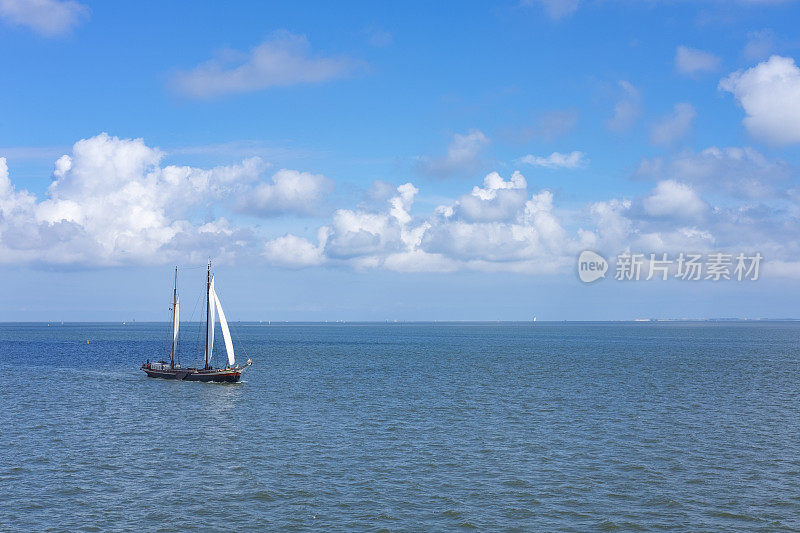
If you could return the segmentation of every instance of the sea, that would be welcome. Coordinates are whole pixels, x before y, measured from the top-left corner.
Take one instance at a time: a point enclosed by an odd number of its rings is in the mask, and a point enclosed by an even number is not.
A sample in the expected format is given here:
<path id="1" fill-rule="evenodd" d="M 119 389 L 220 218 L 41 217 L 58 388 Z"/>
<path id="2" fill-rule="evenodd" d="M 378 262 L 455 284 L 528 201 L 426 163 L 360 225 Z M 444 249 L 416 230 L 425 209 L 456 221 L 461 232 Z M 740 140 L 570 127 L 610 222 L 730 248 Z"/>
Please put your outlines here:
<path id="1" fill-rule="evenodd" d="M 142 361 L 168 358 L 169 325 L 159 323 L 72 323 L 0 324 L 0 531 L 433 531 L 800 531 L 800 322 L 683 322 L 539 323 L 231 323 L 238 361 L 254 360 L 239 384 L 211 384 L 150 379 L 139 369 Z M 200 323 L 183 323 L 179 355 L 183 366 L 198 364 L 202 354 Z M 215 351 L 224 356 L 221 337 Z"/>

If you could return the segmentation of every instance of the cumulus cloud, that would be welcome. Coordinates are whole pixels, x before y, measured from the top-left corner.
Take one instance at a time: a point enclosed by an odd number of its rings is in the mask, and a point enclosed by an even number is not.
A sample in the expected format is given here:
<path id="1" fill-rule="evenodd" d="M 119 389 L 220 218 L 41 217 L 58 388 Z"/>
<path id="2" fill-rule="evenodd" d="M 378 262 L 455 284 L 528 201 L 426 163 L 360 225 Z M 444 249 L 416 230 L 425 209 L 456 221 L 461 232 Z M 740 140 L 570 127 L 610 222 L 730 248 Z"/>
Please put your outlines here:
<path id="1" fill-rule="evenodd" d="M 656 124 L 651 128 L 650 139 L 652 143 L 660 145 L 671 145 L 688 134 L 696 117 L 696 112 L 693 106 L 688 103 L 679 103 L 674 106 L 672 113 L 664 117 Z"/>
<path id="2" fill-rule="evenodd" d="M 755 137 L 774 144 L 792 144 L 800 142 L 800 71 L 793 59 L 774 55 L 767 60 L 747 70 L 734 72 L 719 82 L 719 88 L 733 94 L 740 106 L 744 109 L 746 115 L 743 122 L 749 133 Z"/>
<path id="3" fill-rule="evenodd" d="M 359 257 L 368 263 L 379 260 L 379 257 L 387 253 L 401 251 L 414 243 L 417 239 L 417 230 L 408 226 L 412 219 L 410 211 L 418 189 L 409 182 L 396 188 L 396 194 L 387 201 L 385 211 L 377 212 L 358 210 L 340 209 L 334 212 L 325 249 L 328 256 L 341 259 L 348 259 Z"/>
<path id="4" fill-rule="evenodd" d="M 28 27 L 40 34 L 49 37 L 61 36 L 67 34 L 75 27 L 88 17 L 90 11 L 86 5 L 72 0 L 0 0 L 0 18 L 10 24 Z"/>
<path id="5" fill-rule="evenodd" d="M 682 74 L 691 76 L 714 71 L 718 69 L 721 62 L 719 57 L 709 52 L 695 49 L 682 45 L 677 47 L 675 59 L 675 66 L 678 72 Z"/>
<path id="6" fill-rule="evenodd" d="M 573 151 L 568 153 L 563 153 L 555 152 L 545 157 L 541 156 L 527 155 L 521 158 L 519 162 L 538 167 L 553 169 L 563 168 L 572 169 L 585 166 L 586 162 L 586 158 L 584 153 L 579 151 Z"/>
<path id="7" fill-rule="evenodd" d="M 327 229 L 323 228 L 318 235 L 319 244 L 315 245 L 306 239 L 291 234 L 287 234 L 281 237 L 267 241 L 262 254 L 270 264 L 288 268 L 301 268 L 320 265 L 325 262 L 324 251 L 325 240 L 327 239 Z"/>
<path id="8" fill-rule="evenodd" d="M 788 180 L 792 171 L 785 163 L 772 161 L 750 148 L 710 148 L 699 153 L 684 152 L 668 159 L 644 160 L 638 176 L 653 180 L 651 191 L 634 198 L 610 198 L 583 205 L 559 206 L 552 190 L 532 188 L 520 171 L 507 176 L 491 172 L 469 191 L 428 211 L 414 205 L 420 190 L 410 182 L 395 187 L 381 182 L 372 203 L 337 210 L 309 236 L 309 229 L 273 235 L 269 228 L 250 224 L 233 213 L 241 196 L 266 187 L 267 206 L 282 200 L 293 206 L 297 182 L 313 184 L 305 193 L 314 198 L 319 175 L 294 171 L 279 171 L 265 180 L 266 163 L 251 157 L 236 165 L 209 168 L 163 165 L 163 153 L 138 139 L 121 139 L 103 134 L 77 142 L 70 153 L 56 160 L 51 185 L 42 199 L 14 186 L 5 159 L 0 158 L 0 263 L 34 263 L 102 266 L 141 263 L 203 262 L 208 255 L 225 261 L 293 268 L 328 266 L 360 270 L 383 269 L 404 272 L 449 272 L 461 270 L 538 274 L 570 271 L 580 250 L 591 248 L 611 256 L 625 250 L 648 252 L 759 251 L 771 260 L 787 265 L 800 263 L 799 194 Z M 769 183 L 769 194 L 743 190 L 753 175 Z M 288 176 L 288 192 L 283 188 L 282 176 Z"/>
<path id="9" fill-rule="evenodd" d="M 621 79 L 618 83 L 621 95 L 614 106 L 614 112 L 612 117 L 606 123 L 608 129 L 619 132 L 627 130 L 632 127 L 640 115 L 641 97 L 639 90 L 629 82 Z"/>
<path id="10" fill-rule="evenodd" d="M 483 187 L 475 186 L 470 194 L 461 196 L 454 206 L 450 208 L 453 212 L 465 220 L 473 222 L 480 221 L 500 221 L 513 219 L 526 200 L 527 194 L 527 182 L 521 173 L 515 171 L 508 181 L 504 180 L 498 173 L 492 172 L 484 178 Z"/>
<path id="11" fill-rule="evenodd" d="M 643 207 L 646 214 L 656 217 L 668 217 L 676 219 L 697 219 L 708 209 L 707 205 L 691 186 L 671 180 L 667 180 L 658 183 L 652 194 L 644 199 Z"/>
<path id="12" fill-rule="evenodd" d="M 159 149 L 147 146 L 142 139 L 123 139 L 102 134 L 74 143 L 71 154 L 60 157 L 55 163 L 52 182 L 41 200 L 25 191 L 16 191 L 11 184 L 5 158 L 0 166 L 0 261 L 106 265 L 172 261 L 179 258 L 226 257 L 247 257 L 253 247 L 254 232 L 249 228 L 238 228 L 223 217 L 200 221 L 216 205 L 235 204 L 244 193 L 264 201 L 264 209 L 283 212 L 294 209 L 305 210 L 316 198 L 316 191 L 303 187 L 305 178 L 317 185 L 323 178 L 294 171 L 281 171 L 268 183 L 262 183 L 261 176 L 266 166 L 259 158 L 248 158 L 238 164 L 207 169 L 186 166 L 160 165 L 164 155 Z M 265 186 L 274 188 L 264 198 L 253 193 Z M 308 192 L 307 202 L 302 203 L 299 198 Z"/>
<path id="13" fill-rule="evenodd" d="M 319 257 L 315 251 L 323 251 L 325 264 L 344 264 L 357 269 L 381 268 L 403 272 L 447 272 L 464 269 L 485 271 L 552 272 L 569 263 L 582 241 L 568 236 L 555 212 L 552 192 L 545 190 L 530 194 L 524 176 L 516 171 L 507 181 L 495 172 L 484 177 L 483 184 L 449 205 L 440 206 L 427 216 L 415 217 L 411 212 L 418 189 L 409 183 L 400 185 L 380 210 L 342 209 L 335 211 L 329 224 L 320 228 L 324 235 L 317 244 L 292 236 L 290 240 L 274 241 L 269 252 L 273 258 L 281 246 L 290 250 L 302 249 L 288 261 L 293 264 L 317 264 Z"/>
<path id="14" fill-rule="evenodd" d="M 460 216 L 459 208 L 439 210 L 440 218 L 431 222 L 421 241 L 421 247 L 425 252 L 449 257 L 460 262 L 463 268 L 486 271 L 506 271 L 540 273 L 553 272 L 566 265 L 581 246 L 581 241 L 568 236 L 554 210 L 553 196 L 550 191 L 544 190 L 533 194 L 526 200 L 517 205 L 511 216 L 507 213 L 497 212 L 495 217 L 484 217 L 474 220 Z"/>
<path id="15" fill-rule="evenodd" d="M 239 204 L 239 210 L 258 216 L 272 216 L 277 214 L 292 213 L 304 215 L 312 215 L 317 213 L 319 204 L 327 194 L 333 190 L 334 186 L 333 181 L 322 175 L 286 169 L 282 169 L 273 175 L 270 182 L 263 182 L 245 190 Z"/>
<path id="16" fill-rule="evenodd" d="M 358 67 L 359 62 L 345 56 L 316 56 L 312 54 L 310 43 L 305 36 L 283 31 L 277 33 L 271 38 L 266 40 L 246 54 L 234 51 L 227 51 L 191 70 L 178 72 L 174 77 L 173 82 L 175 89 L 184 95 L 195 98 L 210 98 L 226 94 L 256 91 L 278 86 L 288 86 L 306 83 L 318 83 L 345 76 L 349 74 Z"/>
<path id="17" fill-rule="evenodd" d="M 447 149 L 447 153 L 443 157 L 437 158 L 422 157 L 418 161 L 418 168 L 422 173 L 437 177 L 450 177 L 457 174 L 475 172 L 482 166 L 481 157 L 483 150 L 489 143 L 489 139 L 480 131 L 475 128 L 464 134 L 455 134 Z"/>

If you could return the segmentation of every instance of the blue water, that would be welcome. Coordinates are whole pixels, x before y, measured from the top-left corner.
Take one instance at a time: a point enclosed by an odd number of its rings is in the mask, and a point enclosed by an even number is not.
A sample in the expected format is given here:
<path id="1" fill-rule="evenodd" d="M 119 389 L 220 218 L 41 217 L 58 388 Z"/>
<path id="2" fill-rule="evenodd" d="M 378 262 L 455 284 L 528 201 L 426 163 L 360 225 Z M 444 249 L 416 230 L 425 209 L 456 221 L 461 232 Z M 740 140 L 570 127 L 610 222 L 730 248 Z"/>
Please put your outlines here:
<path id="1" fill-rule="evenodd" d="M 173 382 L 148 378 L 137 368 L 145 358 L 159 359 L 166 350 L 166 324 L 53 324 L 0 324 L 0 529 L 7 530 L 320 530 L 649 530 L 798 531 L 800 520 L 800 323 L 280 324 L 233 324 L 234 340 L 255 362 L 238 385 Z M 198 325 L 184 324 L 183 364 L 197 361 Z"/>

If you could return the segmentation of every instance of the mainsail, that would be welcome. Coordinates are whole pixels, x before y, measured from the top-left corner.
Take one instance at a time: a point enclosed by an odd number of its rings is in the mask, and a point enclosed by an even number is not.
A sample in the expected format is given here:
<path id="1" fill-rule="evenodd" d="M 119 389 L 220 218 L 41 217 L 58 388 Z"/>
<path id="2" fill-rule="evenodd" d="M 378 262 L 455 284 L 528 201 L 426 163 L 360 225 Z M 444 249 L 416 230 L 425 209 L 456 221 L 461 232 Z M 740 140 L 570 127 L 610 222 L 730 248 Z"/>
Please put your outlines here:
<path id="1" fill-rule="evenodd" d="M 172 329 L 173 335 L 170 359 L 170 367 L 174 368 L 177 349 L 177 344 L 179 324 L 179 309 L 177 285 L 177 266 L 175 267 L 173 309 L 173 318 Z"/>
<path id="2" fill-rule="evenodd" d="M 213 295 L 213 299 L 216 305 L 216 309 L 218 313 L 227 353 L 228 365 L 232 367 L 235 363 L 234 351 L 228 324 L 219 299 L 213 287 L 213 279 L 212 281 L 212 286 L 211 290 Z"/>
<path id="3" fill-rule="evenodd" d="M 175 296 L 175 299 L 173 311 L 173 336 L 172 351 L 173 357 L 177 350 L 177 345 L 179 325 L 179 303 L 178 296 Z"/>
<path id="4" fill-rule="evenodd" d="M 214 278 L 212 277 L 208 286 L 207 317 L 207 337 L 205 364 L 207 368 L 211 364 L 214 340 L 215 308 Z"/>

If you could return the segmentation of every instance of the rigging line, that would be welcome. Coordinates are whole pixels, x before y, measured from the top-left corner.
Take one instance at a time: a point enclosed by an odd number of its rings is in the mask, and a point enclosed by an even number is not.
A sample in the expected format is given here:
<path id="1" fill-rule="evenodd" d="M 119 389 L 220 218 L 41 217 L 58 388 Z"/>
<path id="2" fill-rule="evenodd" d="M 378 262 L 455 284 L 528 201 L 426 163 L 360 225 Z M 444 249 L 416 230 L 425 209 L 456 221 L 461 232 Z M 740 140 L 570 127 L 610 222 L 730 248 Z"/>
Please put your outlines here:
<path id="1" fill-rule="evenodd" d="M 198 330 L 197 339 L 196 352 L 200 352 L 202 349 L 202 354 L 203 364 L 205 367 L 205 355 L 204 342 L 207 337 L 207 324 L 202 320 L 198 316 Z M 206 295 L 201 295 L 198 300 L 206 301 Z"/>
<path id="2" fill-rule="evenodd" d="M 189 322 L 190 321 L 191 322 L 194 317 L 198 307 L 202 295 L 198 295 L 194 308 L 190 316 Z"/>
<path id="3" fill-rule="evenodd" d="M 241 349 L 242 352 L 245 357 L 250 358 L 250 357 L 241 340 L 237 333 L 235 331 L 237 330 L 230 330 L 231 321 L 228 321 L 229 328 L 232 337 L 235 337 L 236 343 Z"/>
<path id="4" fill-rule="evenodd" d="M 197 311 L 200 301 L 203 297 L 202 298 L 202 294 L 198 294 L 194 307 L 191 314 L 189 318 L 189 322 L 192 322 Z M 202 322 L 198 328 L 198 333 L 196 349 L 201 344 L 200 337 L 202 330 Z"/>
<path id="5" fill-rule="evenodd" d="M 245 348 L 243 343 L 242 343 L 240 338 L 237 333 L 231 332 L 233 337 L 235 335 L 237 344 L 241 349 L 243 353 L 244 357 L 250 358 L 250 356 Z M 230 328 L 230 323 L 229 325 L 229 330 Z"/>
<path id="6" fill-rule="evenodd" d="M 236 338 L 235 339 L 237 344 L 241 349 L 245 357 L 248 357 L 247 351 L 244 346 L 239 336 L 235 329 L 231 331 L 231 336 Z M 229 331 L 231 322 L 229 320 Z"/>

